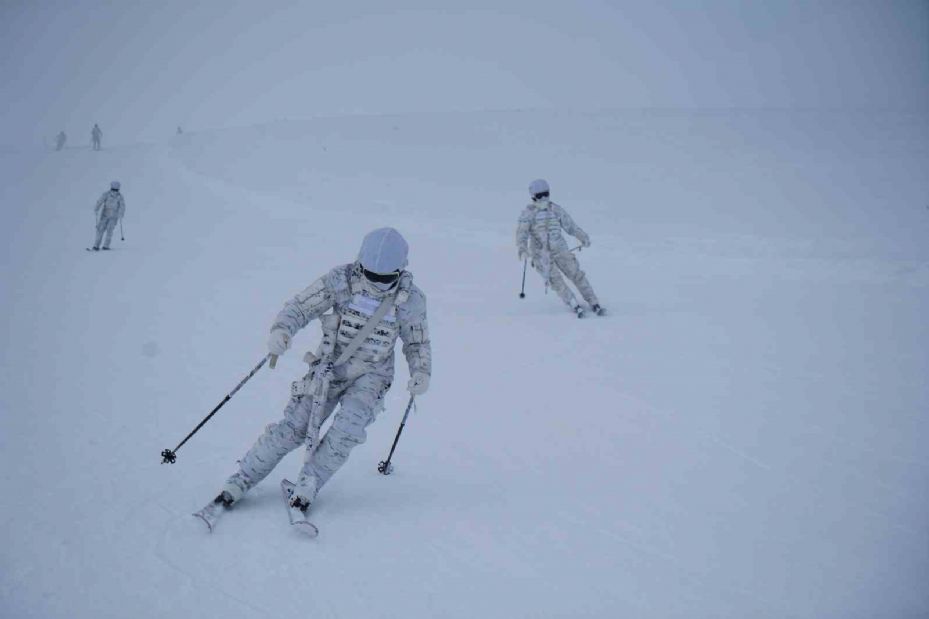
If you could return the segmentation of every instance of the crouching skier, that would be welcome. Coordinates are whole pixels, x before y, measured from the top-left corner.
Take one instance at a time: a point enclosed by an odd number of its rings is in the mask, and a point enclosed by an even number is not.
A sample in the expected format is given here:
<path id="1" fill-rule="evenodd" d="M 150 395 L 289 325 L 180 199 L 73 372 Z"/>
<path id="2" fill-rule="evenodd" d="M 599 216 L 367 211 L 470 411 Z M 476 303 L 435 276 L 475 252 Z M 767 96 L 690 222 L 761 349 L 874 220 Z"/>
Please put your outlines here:
<path id="1" fill-rule="evenodd" d="M 516 234 L 516 241 L 519 260 L 530 259 L 533 267 L 542 275 L 546 287 L 551 286 L 559 296 L 580 318 L 584 315 L 584 310 L 577 302 L 574 294 L 564 281 L 563 274 L 573 282 L 595 313 L 601 315 L 605 312 L 572 250 L 569 249 L 561 233 L 562 229 L 579 240 L 582 248 L 591 246 L 589 235 L 577 225 L 563 208 L 549 199 L 550 191 L 548 183 L 541 178 L 530 183 L 529 190 L 532 201 L 521 213 Z"/>
<path id="2" fill-rule="evenodd" d="M 366 428 L 383 408 L 383 399 L 391 384 L 394 372 L 394 346 L 398 336 L 411 373 L 407 388 L 415 396 L 427 391 L 431 373 L 431 353 L 424 293 L 413 284 L 411 272 L 405 270 L 409 247 L 399 232 L 391 227 L 374 230 L 364 238 L 357 261 L 334 268 L 286 303 L 272 325 L 268 346 L 270 355 L 285 354 L 295 333 L 319 317 L 323 328 L 323 339 L 316 355 L 308 353 L 304 359 L 310 364 L 310 373 L 293 385 L 291 397 L 279 422 L 270 424 L 239 462 L 239 468 L 225 483 L 213 504 L 216 514 L 201 515 L 211 528 L 221 507 L 231 507 L 274 469 L 285 455 L 302 444 L 306 446 L 305 458 L 294 487 L 289 489 L 292 523 L 307 511 L 320 489 L 347 460 L 352 448 L 365 442 Z M 321 440 L 317 440 L 321 425 L 334 413 L 333 422 Z M 305 530 L 315 534 L 315 526 Z"/>

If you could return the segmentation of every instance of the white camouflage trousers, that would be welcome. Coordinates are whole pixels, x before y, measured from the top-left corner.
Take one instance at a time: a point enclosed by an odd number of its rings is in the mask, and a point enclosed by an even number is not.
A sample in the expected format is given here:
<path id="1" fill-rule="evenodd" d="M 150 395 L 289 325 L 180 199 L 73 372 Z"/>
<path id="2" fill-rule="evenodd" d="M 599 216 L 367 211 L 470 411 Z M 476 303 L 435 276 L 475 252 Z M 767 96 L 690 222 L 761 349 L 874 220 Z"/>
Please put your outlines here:
<path id="1" fill-rule="evenodd" d="M 94 245 L 95 248 L 100 248 L 105 232 L 106 236 L 103 247 L 109 248 L 114 231 L 119 219 L 116 215 L 109 215 L 101 214 L 98 220 L 96 228 L 96 239 Z"/>
<path id="2" fill-rule="evenodd" d="M 284 410 L 284 419 L 268 425 L 265 431 L 239 462 L 239 470 L 226 482 L 238 487 L 243 494 L 266 477 L 289 452 L 306 443 L 308 430 L 313 438 L 340 402 L 330 427 L 317 445 L 308 445 L 295 492 L 312 502 L 317 492 L 346 461 L 352 448 L 366 441 L 366 428 L 383 408 L 383 397 L 390 386 L 390 380 L 380 374 L 365 374 L 353 380 L 333 380 L 330 384 L 328 397 L 322 411 L 317 414 L 317 428 L 309 428 L 312 400 L 309 396 L 293 396 Z"/>
<path id="3" fill-rule="evenodd" d="M 532 257 L 532 266 L 542 275 L 543 281 L 548 274 L 548 284 L 571 309 L 577 305 L 575 295 L 567 285 L 562 274 L 572 281 L 589 305 L 599 304 L 598 299 L 591 286 L 574 253 L 569 251 L 564 251 L 556 253 L 548 254 L 540 252 Z"/>

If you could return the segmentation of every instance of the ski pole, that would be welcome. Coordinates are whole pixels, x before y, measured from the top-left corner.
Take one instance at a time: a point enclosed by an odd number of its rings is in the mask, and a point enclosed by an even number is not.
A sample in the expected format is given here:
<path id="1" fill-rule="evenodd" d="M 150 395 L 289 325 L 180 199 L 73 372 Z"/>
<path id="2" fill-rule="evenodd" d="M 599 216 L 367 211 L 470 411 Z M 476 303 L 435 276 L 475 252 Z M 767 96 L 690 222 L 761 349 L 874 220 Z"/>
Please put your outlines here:
<path id="1" fill-rule="evenodd" d="M 230 392 L 225 397 L 176 447 L 172 450 L 168 449 L 163 450 L 161 454 L 163 459 L 161 463 L 175 463 L 176 459 L 176 451 L 180 449 L 222 406 L 232 398 L 235 394 L 268 360 L 272 355 L 269 354 L 263 358 L 239 384 Z"/>
<path id="2" fill-rule="evenodd" d="M 122 217 L 120 220 L 120 221 L 121 240 L 124 241 L 125 241 L 123 230 L 123 228 Z"/>
<path id="3" fill-rule="evenodd" d="M 406 410 L 394 440 L 387 459 L 385 461 L 381 461 L 378 466 L 378 472 L 384 475 L 390 475 L 393 471 L 393 466 L 391 463 L 391 459 L 405 425 L 408 416 L 414 404 L 415 395 L 412 395 L 407 406 Z"/>
<path id="4" fill-rule="evenodd" d="M 521 291 L 518 298 L 525 298 L 525 286 L 528 258 L 524 259 L 524 267 L 522 277 L 522 282 Z"/>

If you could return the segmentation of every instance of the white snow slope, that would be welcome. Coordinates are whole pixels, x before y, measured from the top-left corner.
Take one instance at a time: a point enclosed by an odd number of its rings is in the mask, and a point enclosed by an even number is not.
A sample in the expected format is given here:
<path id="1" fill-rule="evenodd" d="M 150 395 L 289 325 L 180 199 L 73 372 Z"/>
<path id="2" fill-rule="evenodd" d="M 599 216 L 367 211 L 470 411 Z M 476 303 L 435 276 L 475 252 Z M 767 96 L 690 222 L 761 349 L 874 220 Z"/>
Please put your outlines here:
<path id="1" fill-rule="evenodd" d="M 5 618 L 378 617 L 900 618 L 929 616 L 929 458 L 926 454 L 929 362 L 929 123 L 925 114 L 631 111 L 602 113 L 518 112 L 323 119 L 183 135 L 172 143 L 0 154 L 3 340 L 0 379 L 0 616 Z M 411 242 L 411 271 L 428 296 L 435 368 L 432 387 L 410 419 L 397 450 L 393 477 L 377 475 L 403 412 L 407 369 L 403 361 L 385 412 L 320 497 L 312 513 L 322 535 L 312 542 L 289 530 L 276 481 L 295 474 L 302 454 L 295 452 L 209 534 L 190 514 L 208 501 L 264 426 L 277 419 L 319 329 L 311 324 L 274 371 L 263 369 L 166 466 L 159 461 L 262 358 L 269 324 L 284 301 L 335 264 L 353 260 L 364 232 L 384 224 L 398 227 Z M 529 181 L 541 175 L 594 243 L 579 256 L 610 315 L 578 321 L 530 273 L 523 301 L 513 235 Z M 93 203 L 113 178 L 122 181 L 127 203 L 125 238 L 109 255 L 84 252 L 93 237 Z"/>

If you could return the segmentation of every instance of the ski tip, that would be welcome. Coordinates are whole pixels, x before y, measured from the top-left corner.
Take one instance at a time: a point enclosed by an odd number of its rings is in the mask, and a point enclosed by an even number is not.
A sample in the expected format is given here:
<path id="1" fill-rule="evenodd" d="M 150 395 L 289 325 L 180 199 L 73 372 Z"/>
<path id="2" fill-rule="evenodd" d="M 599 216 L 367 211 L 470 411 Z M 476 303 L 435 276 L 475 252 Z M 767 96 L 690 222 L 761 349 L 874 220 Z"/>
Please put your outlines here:
<path id="1" fill-rule="evenodd" d="M 207 527 L 209 533 L 213 533 L 213 527 L 209 520 L 201 513 L 197 512 L 192 514 L 192 516 L 202 521 Z"/>
<path id="2" fill-rule="evenodd" d="M 318 528 L 310 522 L 296 522 L 291 525 L 301 533 L 311 538 L 316 538 L 319 533 Z"/>

